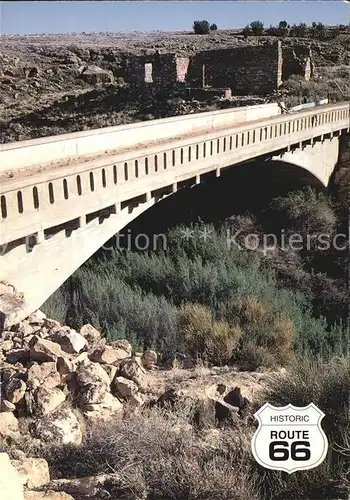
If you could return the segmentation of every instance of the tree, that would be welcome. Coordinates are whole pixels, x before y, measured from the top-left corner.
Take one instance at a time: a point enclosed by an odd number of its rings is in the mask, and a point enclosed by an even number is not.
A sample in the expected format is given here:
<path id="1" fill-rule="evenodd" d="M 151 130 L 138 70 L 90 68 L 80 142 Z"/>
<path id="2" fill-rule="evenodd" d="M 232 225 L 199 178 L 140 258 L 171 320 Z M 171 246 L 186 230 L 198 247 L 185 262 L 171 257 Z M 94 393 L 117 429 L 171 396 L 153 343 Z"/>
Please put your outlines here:
<path id="1" fill-rule="evenodd" d="M 200 21 L 194 21 L 193 28 L 195 34 L 208 34 L 210 30 L 210 26 L 208 21 L 204 20 Z"/>
<path id="2" fill-rule="evenodd" d="M 214 22 L 210 27 L 210 31 L 216 31 L 218 28 L 216 24 Z"/>
<path id="3" fill-rule="evenodd" d="M 300 23 L 299 25 L 293 24 L 293 25 L 290 29 L 290 33 L 289 31 L 290 36 L 295 37 L 305 37 L 307 33 L 307 25 L 304 23 Z"/>
<path id="4" fill-rule="evenodd" d="M 250 26 L 248 24 L 243 30 L 243 34 L 244 38 L 246 38 L 251 35 L 252 35 L 252 31 Z"/>
<path id="5" fill-rule="evenodd" d="M 288 25 L 287 21 L 280 21 L 278 27 L 278 32 L 279 36 L 287 36 L 289 31 L 290 26 Z"/>
<path id="6" fill-rule="evenodd" d="M 253 35 L 257 36 L 261 36 L 264 32 L 264 24 L 260 21 L 253 21 L 250 25 Z"/>

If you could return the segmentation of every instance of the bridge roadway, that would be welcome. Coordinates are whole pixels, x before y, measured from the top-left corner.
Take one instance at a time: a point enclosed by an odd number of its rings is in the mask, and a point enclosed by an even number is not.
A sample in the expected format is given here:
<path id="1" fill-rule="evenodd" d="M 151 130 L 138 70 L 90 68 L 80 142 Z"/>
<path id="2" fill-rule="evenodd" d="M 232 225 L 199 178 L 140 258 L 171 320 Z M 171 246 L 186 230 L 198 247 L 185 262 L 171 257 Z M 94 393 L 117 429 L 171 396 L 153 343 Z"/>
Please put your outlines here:
<path id="1" fill-rule="evenodd" d="M 175 125 L 168 140 L 164 137 L 159 144 L 153 140 L 136 148 L 137 137 L 133 136 L 134 147 L 130 139 L 133 129 L 131 125 L 126 141 L 128 148 L 122 151 L 107 150 L 97 155 L 79 156 L 77 150 L 72 151 L 71 138 L 80 134 L 67 134 L 67 155 L 61 137 L 60 158 L 55 150 L 55 141 L 60 141 L 60 137 L 45 141 L 38 139 L 3 146 L 0 151 L 0 246 L 0 280 L 8 281 L 24 294 L 26 302 L 16 314 L 17 319 L 39 307 L 74 271 L 109 239 L 132 220 L 155 203 L 185 185 L 198 184 L 205 175 L 219 176 L 222 169 L 253 159 L 280 156 L 290 163 L 294 153 L 298 154 L 306 149 L 318 151 L 313 161 L 306 162 L 305 167 L 326 186 L 336 162 L 338 135 L 349 132 L 349 101 L 333 105 L 326 105 L 295 113 L 263 117 L 256 120 L 248 119 L 239 124 L 229 123 L 227 110 L 215 114 L 226 117 L 222 123 L 206 132 L 201 128 L 191 130 L 191 135 L 177 132 Z M 44 141 L 46 149 L 44 154 L 34 154 Z M 98 139 L 97 131 L 91 131 L 91 142 Z M 57 163 L 50 164 L 50 148 Z M 163 123 L 169 128 L 170 118 Z M 11 178 L 5 175 L 12 169 Z M 161 128 L 162 120 L 155 120 Z M 7 314 L 9 323 L 13 314 Z M 185 117 L 181 117 L 182 123 L 186 123 Z"/>

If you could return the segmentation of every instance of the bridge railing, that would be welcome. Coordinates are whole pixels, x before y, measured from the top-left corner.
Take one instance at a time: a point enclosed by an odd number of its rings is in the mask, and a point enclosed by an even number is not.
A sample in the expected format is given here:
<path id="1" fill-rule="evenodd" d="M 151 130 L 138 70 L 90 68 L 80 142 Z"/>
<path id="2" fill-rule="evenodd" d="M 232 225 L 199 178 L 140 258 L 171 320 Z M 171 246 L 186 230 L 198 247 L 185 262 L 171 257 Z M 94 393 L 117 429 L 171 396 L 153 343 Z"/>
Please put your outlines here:
<path id="1" fill-rule="evenodd" d="M 79 218 L 82 225 L 86 222 L 85 216 L 112 205 L 118 210 L 123 202 L 143 195 L 150 196 L 156 190 L 210 171 L 216 170 L 264 154 L 291 146 L 300 142 L 311 140 L 315 137 L 333 133 L 345 129 L 349 130 L 349 102 L 290 115 L 280 116 L 256 122 L 214 133 L 201 135 L 191 139 L 169 143 L 169 148 L 153 146 L 138 151 L 106 156 L 21 179 L 6 182 L 0 189 L 0 245 L 37 233 L 45 238 L 45 230 L 72 220 Z"/>

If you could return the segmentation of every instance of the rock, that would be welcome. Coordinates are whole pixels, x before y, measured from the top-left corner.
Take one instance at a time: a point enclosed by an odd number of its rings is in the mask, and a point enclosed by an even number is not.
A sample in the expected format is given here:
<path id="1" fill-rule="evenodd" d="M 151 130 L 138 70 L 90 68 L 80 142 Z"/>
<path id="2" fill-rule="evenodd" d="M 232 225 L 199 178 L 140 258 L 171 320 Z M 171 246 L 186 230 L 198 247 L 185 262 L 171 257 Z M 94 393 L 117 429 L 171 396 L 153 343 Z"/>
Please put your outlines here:
<path id="1" fill-rule="evenodd" d="M 20 322 L 16 327 L 14 331 L 22 338 L 32 334 L 34 333 L 34 329 L 32 325 L 31 326 L 27 320 Z"/>
<path id="2" fill-rule="evenodd" d="M 12 377 L 9 381 L 6 386 L 6 396 L 8 401 L 14 404 L 18 403 L 24 396 L 26 391 L 27 387 L 25 382 L 19 378 Z"/>
<path id="3" fill-rule="evenodd" d="M 142 354 L 141 359 L 142 364 L 144 368 L 149 369 L 153 369 L 157 364 L 157 353 L 153 350 L 148 349 Z"/>
<path id="4" fill-rule="evenodd" d="M 84 416 L 89 423 L 93 425 L 111 421 L 121 417 L 123 413 L 123 406 L 119 399 L 115 397 L 110 393 L 106 393 L 103 401 L 99 404 L 93 405 L 89 405 L 84 412 Z"/>
<path id="5" fill-rule="evenodd" d="M 91 360 L 102 364 L 112 364 L 116 362 L 124 359 L 128 357 L 127 352 L 123 349 L 117 348 L 110 346 L 106 346 L 101 349 L 94 350 L 90 357 Z"/>
<path id="6" fill-rule="evenodd" d="M 4 353 L 6 353 L 12 350 L 13 350 L 14 347 L 12 339 L 11 340 L 9 339 L 10 340 L 5 340 L 1 341 L 1 348 Z"/>
<path id="7" fill-rule="evenodd" d="M 59 357 L 57 360 L 56 365 L 57 372 L 59 375 L 62 384 L 63 383 L 68 383 L 71 377 L 71 375 L 74 371 L 75 370 L 75 366 L 72 362 L 67 359 L 63 357 Z"/>
<path id="8" fill-rule="evenodd" d="M 146 372 L 144 368 L 139 364 L 135 358 L 129 358 L 121 362 L 120 366 L 119 375 L 135 382 L 139 387 L 143 388 L 146 384 Z"/>
<path id="9" fill-rule="evenodd" d="M 26 306 L 25 300 L 21 294 L 10 292 L 12 293 L 4 293 L 0 295 L 0 330 L 8 329 L 19 322 L 22 313 Z"/>
<path id="10" fill-rule="evenodd" d="M 28 387 L 32 390 L 38 388 L 39 386 L 43 386 L 47 389 L 55 388 L 61 384 L 61 379 L 60 374 L 56 371 L 56 362 L 47 362 L 40 364 L 34 364 L 28 369 L 27 374 L 27 383 Z"/>
<path id="11" fill-rule="evenodd" d="M 113 393 L 115 392 L 119 393 L 122 397 L 126 398 L 131 396 L 137 393 L 138 391 L 138 387 L 136 383 L 131 380 L 127 379 L 123 377 L 119 376 L 114 379 L 113 384 Z"/>
<path id="12" fill-rule="evenodd" d="M 79 391 L 77 400 L 80 406 L 83 407 L 87 405 L 97 404 L 102 402 L 107 391 L 107 386 L 104 384 L 100 385 L 92 384 L 83 386 Z"/>
<path id="13" fill-rule="evenodd" d="M 76 372 L 77 383 L 81 386 L 92 384 L 98 385 L 100 384 L 104 384 L 109 387 L 110 383 L 110 380 L 108 375 L 104 369 L 97 363 L 91 362 L 85 362 L 78 365 Z"/>
<path id="14" fill-rule="evenodd" d="M 128 355 L 128 357 L 131 357 L 132 353 L 132 347 L 130 343 L 127 340 L 123 339 L 119 339 L 112 342 L 111 345 L 116 348 L 123 349 Z"/>
<path id="15" fill-rule="evenodd" d="M 64 492 L 57 492 L 50 490 L 44 489 L 46 490 L 41 492 L 39 491 L 30 491 L 28 490 L 24 492 L 24 500 L 74 500 L 74 498 L 70 495 Z"/>
<path id="16" fill-rule="evenodd" d="M 145 399 L 143 395 L 139 393 L 135 393 L 128 397 L 128 404 L 133 408 L 140 408 L 145 403 Z"/>
<path id="17" fill-rule="evenodd" d="M 23 491 L 23 487 L 19 476 L 11 463 L 10 459 L 7 453 L 0 453 L 0 482 L 1 500 L 24 500 Z"/>
<path id="18" fill-rule="evenodd" d="M 60 389 L 56 388 L 49 389 L 44 386 L 41 386 L 33 392 L 29 398 L 27 398 L 27 406 L 30 413 L 36 416 L 43 416 L 47 415 L 51 413 L 58 408 L 61 403 L 66 400 L 66 396 Z"/>
<path id="19" fill-rule="evenodd" d="M 111 498 L 108 492 L 103 489 L 104 485 L 108 483 L 109 489 L 112 484 L 114 488 L 120 487 L 123 484 L 121 478 L 118 473 L 113 473 L 111 474 L 102 474 L 94 476 L 88 476 L 80 478 L 70 479 L 59 479 L 51 481 L 48 486 L 51 490 L 58 491 L 63 491 L 74 496 L 74 498 L 91 499 Z"/>
<path id="20" fill-rule="evenodd" d="M 12 350 L 7 352 L 6 356 L 6 360 L 8 363 L 15 364 L 19 362 L 25 363 L 29 361 L 30 357 L 30 353 L 28 350 L 24 349 L 14 349 Z"/>
<path id="21" fill-rule="evenodd" d="M 11 463 L 19 475 L 21 481 L 23 485 L 29 488 L 35 488 L 40 487 L 46 484 L 50 481 L 50 476 L 49 469 L 47 461 L 41 458 L 25 458 L 20 460 L 11 460 Z"/>
<path id="22" fill-rule="evenodd" d="M 59 322 L 55 320 L 48 318 L 44 318 L 44 320 L 43 322 L 45 327 L 49 330 L 56 328 L 60 328 L 61 326 Z"/>
<path id="23" fill-rule="evenodd" d="M 81 424 L 75 412 L 69 409 L 62 409 L 54 416 L 50 416 L 36 421 L 31 431 L 32 435 L 44 441 L 51 442 L 58 442 L 61 444 L 67 444 L 80 445 L 83 437 Z"/>
<path id="24" fill-rule="evenodd" d="M 218 426 L 220 427 L 226 423 L 231 425 L 236 422 L 237 417 L 238 409 L 228 404 L 224 401 L 215 401 L 215 420 Z"/>
<path id="25" fill-rule="evenodd" d="M 239 409 L 238 413 L 241 417 L 246 416 L 249 414 L 250 403 L 248 399 L 242 395 L 241 390 L 240 388 L 236 386 L 233 390 L 228 393 L 224 398 L 224 401 L 228 404 Z"/>
<path id="26" fill-rule="evenodd" d="M 117 373 L 118 369 L 118 367 L 114 365 L 105 364 L 103 365 L 102 365 L 104 370 L 105 370 L 109 377 L 111 383 L 113 382 Z"/>
<path id="27" fill-rule="evenodd" d="M 89 344 L 93 344 L 99 341 L 101 337 L 100 332 L 91 325 L 89 324 L 85 324 L 80 330 L 80 335 L 82 335 L 86 340 Z"/>
<path id="28" fill-rule="evenodd" d="M 50 338 L 60 345 L 63 351 L 68 352 L 66 353 L 74 354 L 78 353 L 83 350 L 86 345 L 86 339 L 81 335 L 74 330 L 64 326 L 64 329 L 59 330 L 54 333 Z"/>
<path id="29" fill-rule="evenodd" d="M 19 432 L 19 427 L 17 418 L 13 414 L 12 412 L 4 412 L 0 414 L 0 438 L 3 438 L 5 441 L 7 437 L 8 438 L 16 440 L 20 437 Z"/>
<path id="30" fill-rule="evenodd" d="M 27 321 L 31 324 L 41 325 L 44 324 L 44 320 L 46 319 L 46 314 L 39 310 L 38 310 L 29 315 L 28 319 L 27 317 Z"/>
<path id="31" fill-rule="evenodd" d="M 105 70 L 95 65 L 88 65 L 81 69 L 81 78 L 93 85 L 103 83 L 111 83 L 115 80 L 112 72 L 108 70 Z"/>
<path id="32" fill-rule="evenodd" d="M 29 344 L 30 350 L 30 356 L 31 360 L 35 361 L 42 362 L 56 361 L 58 357 L 63 355 L 62 352 L 61 346 L 56 343 L 46 339 L 42 339 L 36 336 L 34 336 L 31 340 Z"/>
<path id="33" fill-rule="evenodd" d="M 16 408 L 16 406 L 12 403 L 9 401 L 5 399 L 1 399 L 0 406 L 0 412 L 13 412 Z"/>

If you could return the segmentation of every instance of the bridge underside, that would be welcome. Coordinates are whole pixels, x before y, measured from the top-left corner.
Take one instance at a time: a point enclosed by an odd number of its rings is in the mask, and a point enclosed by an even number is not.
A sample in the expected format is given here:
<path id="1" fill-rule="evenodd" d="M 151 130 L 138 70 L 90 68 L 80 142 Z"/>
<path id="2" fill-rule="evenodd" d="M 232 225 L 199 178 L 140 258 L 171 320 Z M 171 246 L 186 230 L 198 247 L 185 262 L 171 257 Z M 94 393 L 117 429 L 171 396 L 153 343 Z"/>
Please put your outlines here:
<path id="1" fill-rule="evenodd" d="M 1 304 L 2 297 L 0 297 L 0 311 L 3 311 L 2 327 L 7 327 L 24 318 L 39 307 L 88 259 L 105 243 L 132 221 L 159 201 L 174 193 L 182 185 L 177 186 L 171 185 L 157 192 L 124 202 L 117 210 L 115 205 L 85 216 L 82 224 L 81 218 L 72 220 L 64 224 L 45 230 L 43 239 L 39 241 L 30 237 L 24 238 L 3 246 L 0 265 L 0 276 L 24 294 L 25 302 L 6 310 L 7 304 Z M 284 152 L 277 156 L 272 156 L 268 159 L 260 159 L 260 164 L 264 161 L 276 166 L 276 170 L 293 171 L 296 176 L 303 174 L 303 182 L 319 187 L 326 186 L 338 159 L 339 139 L 335 137 L 292 151 Z M 215 172 L 211 172 L 201 177 L 197 176 L 183 183 L 183 186 L 196 185 L 202 180 L 215 177 Z M 238 163 L 235 168 L 242 168 Z"/>

